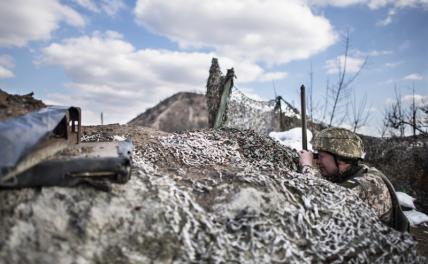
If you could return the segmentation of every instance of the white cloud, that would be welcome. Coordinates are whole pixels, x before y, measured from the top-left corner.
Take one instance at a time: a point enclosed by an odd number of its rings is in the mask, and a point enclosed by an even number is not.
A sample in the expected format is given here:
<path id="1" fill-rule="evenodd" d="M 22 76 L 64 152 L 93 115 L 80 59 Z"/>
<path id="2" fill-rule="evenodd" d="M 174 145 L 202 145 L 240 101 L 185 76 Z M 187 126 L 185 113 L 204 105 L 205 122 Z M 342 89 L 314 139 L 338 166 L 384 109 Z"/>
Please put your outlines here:
<path id="1" fill-rule="evenodd" d="M 418 106 L 423 106 L 427 104 L 428 102 L 428 96 L 421 95 L 417 94 L 414 95 L 415 105 Z M 402 102 L 407 104 L 410 105 L 413 103 L 413 95 L 411 94 L 407 95 L 402 96 L 401 100 Z"/>
<path id="2" fill-rule="evenodd" d="M 15 76 L 11 69 L 15 67 L 14 61 L 12 57 L 8 55 L 1 55 L 0 58 L 0 79 L 10 78 L 15 77 Z"/>
<path id="3" fill-rule="evenodd" d="M 401 62 L 391 62 L 389 63 L 385 63 L 385 66 L 389 68 L 394 68 L 401 64 Z"/>
<path id="4" fill-rule="evenodd" d="M 101 8 L 107 15 L 111 16 L 115 16 L 119 11 L 124 10 L 126 6 L 123 0 L 102 0 L 100 6 L 101 4 Z"/>
<path id="5" fill-rule="evenodd" d="M 350 53 L 352 56 L 357 57 L 376 57 L 380 56 L 389 55 L 393 53 L 391 50 L 377 50 L 365 51 L 355 50 L 351 50 Z"/>
<path id="6" fill-rule="evenodd" d="M 162 1 L 148 0 L 139 0 L 134 10 L 137 22 L 157 34 L 165 36 L 171 40 L 177 42 L 181 48 L 198 48 L 207 47 L 215 50 L 218 54 L 236 59 L 243 59 L 258 62 L 262 61 L 271 64 L 281 64 L 297 59 L 304 59 L 324 50 L 335 42 L 337 37 L 329 21 L 324 17 L 314 15 L 308 5 L 301 1 L 295 0 L 282 1 L 270 0 L 216 0 L 211 1 L 189 0 Z"/>
<path id="7" fill-rule="evenodd" d="M 11 78 L 15 76 L 13 72 L 0 65 L 0 79 Z"/>
<path id="8" fill-rule="evenodd" d="M 345 61 L 345 57 L 346 56 L 343 55 L 339 56 L 335 59 L 327 60 L 324 67 L 326 70 L 327 74 L 334 74 L 338 73 L 341 68 L 343 67 Z M 347 56 L 346 67 L 346 72 L 349 73 L 354 73 L 358 72 L 364 63 L 365 59 L 366 58 L 360 58 Z"/>
<path id="9" fill-rule="evenodd" d="M 388 13 L 387 17 L 382 20 L 378 21 L 377 24 L 378 25 L 382 26 L 386 26 L 390 24 L 392 22 L 392 18 L 396 15 L 396 10 L 397 9 L 393 8 L 389 10 Z"/>
<path id="10" fill-rule="evenodd" d="M 411 74 L 410 74 L 404 77 L 403 80 L 411 80 L 416 81 L 423 80 L 423 76 L 417 73 L 413 73 Z"/>
<path id="11" fill-rule="evenodd" d="M 52 32 L 58 28 L 59 24 L 63 21 L 73 26 L 83 27 L 86 21 L 75 11 L 69 7 L 58 2 L 58 0 L 35 0 L 31 1 L 21 0 L 16 0 L 1 4 L 0 12 L 0 46 L 16 46 L 21 47 L 26 45 L 28 41 L 42 40 L 46 40 L 50 38 Z"/>
<path id="12" fill-rule="evenodd" d="M 215 53 L 184 52 L 147 49 L 138 50 L 128 42 L 124 41 L 118 32 L 95 33 L 91 36 L 86 36 L 64 40 L 62 43 L 53 43 L 42 50 L 42 56 L 38 59 L 37 64 L 57 65 L 61 66 L 71 81 L 65 86 L 70 91 L 70 95 L 51 94 L 48 99 L 61 104 L 82 106 L 83 110 L 95 113 L 104 112 L 106 122 L 126 122 L 168 96 L 181 91 L 193 91 L 204 92 L 212 57 L 216 57 Z M 242 61 L 236 61 L 229 58 L 219 57 L 219 61 L 224 72 L 228 68 L 234 67 L 238 75 L 237 83 L 250 82 L 262 77 L 265 73 L 261 67 L 253 63 Z"/>
<path id="13" fill-rule="evenodd" d="M 347 7 L 353 5 L 367 5 L 371 9 L 377 9 L 389 6 L 400 7 L 400 8 L 407 7 L 428 6 L 428 0 L 308 0 L 308 3 L 313 4 L 311 5 L 327 6 L 327 5 L 339 7 Z"/>
<path id="14" fill-rule="evenodd" d="M 384 26 L 389 25 L 393 21 L 393 17 L 396 15 L 398 10 L 404 8 L 416 8 L 420 7 L 424 8 L 428 8 L 428 0 L 307 0 L 309 4 L 313 5 L 324 6 L 347 7 L 353 5 L 367 5 L 370 9 L 389 8 L 387 17 L 382 20 L 378 21 L 377 25 Z"/>
<path id="15" fill-rule="evenodd" d="M 100 13 L 102 11 L 107 14 L 107 15 L 112 17 L 116 15 L 119 11 L 125 8 L 126 6 L 123 0 L 101 0 L 99 4 L 95 4 L 92 0 L 72 0 L 76 3 L 82 7 L 87 9 L 88 10 L 96 13 Z"/>
<path id="16" fill-rule="evenodd" d="M 95 12 L 99 12 L 99 10 L 95 3 L 91 0 L 72 0 L 76 3 L 82 7 L 83 7 L 91 11 Z"/>
<path id="17" fill-rule="evenodd" d="M 364 0 L 308 0 L 309 3 L 313 5 L 325 6 L 329 5 L 331 6 L 342 7 L 346 7 L 351 5 L 360 4 L 364 4 L 368 1 Z"/>
<path id="18" fill-rule="evenodd" d="M 288 73 L 286 72 L 266 72 L 266 73 L 262 75 L 259 79 L 261 80 L 259 81 L 265 81 L 263 82 L 270 81 L 285 79 L 288 75 Z"/>

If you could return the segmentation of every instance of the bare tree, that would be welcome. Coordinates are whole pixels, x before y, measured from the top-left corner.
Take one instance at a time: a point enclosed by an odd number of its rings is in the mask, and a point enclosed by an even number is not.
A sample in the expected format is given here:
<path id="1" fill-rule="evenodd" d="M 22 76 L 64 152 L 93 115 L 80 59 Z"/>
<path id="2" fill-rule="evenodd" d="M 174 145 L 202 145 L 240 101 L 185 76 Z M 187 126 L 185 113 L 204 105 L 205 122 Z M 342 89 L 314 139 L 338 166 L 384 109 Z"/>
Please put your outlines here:
<path id="1" fill-rule="evenodd" d="M 388 110 L 386 111 L 385 116 L 387 120 L 387 126 L 391 129 L 399 131 L 399 136 L 402 137 L 405 135 L 405 131 L 406 127 L 412 128 L 413 134 L 415 137 L 418 131 L 421 134 L 427 134 L 427 131 L 423 129 L 424 127 L 423 121 L 418 118 L 418 109 L 424 111 L 423 108 L 417 106 L 415 101 L 414 86 L 413 89 L 412 102 L 407 111 L 403 107 L 400 93 L 395 86 L 395 92 L 396 96 L 395 100 Z M 392 132 L 391 135 L 395 135 Z"/>
<path id="2" fill-rule="evenodd" d="M 349 31 L 345 38 L 345 49 L 343 57 L 343 63 L 339 58 L 338 63 L 338 81 L 335 85 L 331 86 L 327 86 L 328 91 L 327 93 L 329 97 L 330 101 L 331 107 L 330 115 L 328 125 L 332 126 L 335 121 L 335 118 L 337 118 L 337 110 L 349 104 L 346 100 L 349 96 L 351 90 L 350 85 L 358 76 L 367 63 L 368 57 L 365 58 L 364 61 L 355 74 L 348 78 L 347 68 L 348 66 L 349 50 L 350 42 Z M 340 120 L 343 121 L 344 117 Z"/>
<path id="3" fill-rule="evenodd" d="M 428 104 L 427 104 L 423 106 L 419 109 L 424 113 L 425 117 L 421 120 L 421 127 L 424 128 L 428 128 Z M 425 132 L 427 132 L 426 129 Z"/>
<path id="4" fill-rule="evenodd" d="M 408 118 L 411 128 L 412 128 L 413 136 L 416 137 L 416 133 L 418 126 L 422 125 L 418 122 L 417 116 L 418 108 L 416 105 L 415 98 L 415 86 L 413 82 L 412 89 L 412 102 L 410 106 L 409 107 Z"/>
<path id="5" fill-rule="evenodd" d="M 384 138 L 386 135 L 387 130 L 388 132 L 388 121 L 386 113 L 387 113 L 387 109 L 385 109 L 384 114 L 384 119 L 383 117 L 382 123 L 378 129 L 378 131 L 380 135 L 381 138 Z"/>
<path id="6" fill-rule="evenodd" d="M 403 137 L 405 133 L 405 116 L 401 101 L 401 94 L 396 84 L 394 88 L 395 94 L 395 101 L 391 104 L 390 108 L 386 111 L 387 126 L 392 129 L 395 130 L 399 131 L 399 137 Z M 392 130 L 390 135 L 395 136 L 395 134 Z"/>
<path id="7" fill-rule="evenodd" d="M 359 129 L 365 125 L 367 124 L 369 117 L 369 110 L 366 106 L 367 102 L 367 94 L 364 94 L 363 98 L 360 101 L 358 105 L 357 102 L 355 91 L 353 94 L 353 100 L 351 101 L 352 113 L 352 114 L 349 121 L 351 122 L 353 131 L 354 133 Z"/>

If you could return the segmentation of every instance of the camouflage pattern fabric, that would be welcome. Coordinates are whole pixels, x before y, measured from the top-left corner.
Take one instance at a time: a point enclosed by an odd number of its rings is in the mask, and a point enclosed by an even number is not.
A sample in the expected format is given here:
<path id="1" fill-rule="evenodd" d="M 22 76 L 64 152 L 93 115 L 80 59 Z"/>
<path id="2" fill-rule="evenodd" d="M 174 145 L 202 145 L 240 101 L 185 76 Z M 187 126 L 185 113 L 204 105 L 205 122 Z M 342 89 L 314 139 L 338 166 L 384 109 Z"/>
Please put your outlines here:
<path id="1" fill-rule="evenodd" d="M 327 128 L 318 133 L 314 138 L 312 144 L 314 149 L 321 151 L 326 151 L 345 158 L 363 158 L 364 154 L 364 149 L 362 141 L 356 134 L 346 129 L 342 128 Z"/>
<path id="2" fill-rule="evenodd" d="M 392 200 L 387 186 L 380 175 L 381 173 L 380 171 L 373 167 L 364 166 L 364 169 L 368 171 L 360 176 L 353 179 L 359 183 L 351 190 L 354 192 L 364 201 L 372 207 L 376 213 L 376 214 L 383 222 L 387 224 L 391 221 L 392 215 Z"/>
<path id="3" fill-rule="evenodd" d="M 214 127 L 216 117 L 220 103 L 223 90 L 224 81 L 225 77 L 223 76 L 217 59 L 213 57 L 209 73 L 209 77 L 207 81 L 207 89 L 206 94 L 208 111 L 208 115 L 209 127 L 212 128 Z"/>
<path id="4" fill-rule="evenodd" d="M 225 119 L 223 126 L 224 127 L 240 129 L 250 129 L 267 136 L 271 131 L 279 131 L 280 127 L 278 114 L 274 109 L 276 104 L 275 100 L 265 101 L 258 101 L 250 98 L 233 86 L 226 112 Z"/>
<path id="5" fill-rule="evenodd" d="M 348 181 L 355 181 L 357 184 L 338 184 L 351 189 L 356 195 L 370 206 L 375 212 L 382 222 L 389 225 L 392 218 L 392 201 L 387 185 L 383 181 L 382 177 L 380 176 L 381 172 L 374 168 L 363 165 L 366 172 L 360 176 L 356 177 Z M 323 177 L 317 169 L 313 167 L 309 166 L 304 166 L 302 169 L 302 173 L 312 175 L 318 177 Z"/>

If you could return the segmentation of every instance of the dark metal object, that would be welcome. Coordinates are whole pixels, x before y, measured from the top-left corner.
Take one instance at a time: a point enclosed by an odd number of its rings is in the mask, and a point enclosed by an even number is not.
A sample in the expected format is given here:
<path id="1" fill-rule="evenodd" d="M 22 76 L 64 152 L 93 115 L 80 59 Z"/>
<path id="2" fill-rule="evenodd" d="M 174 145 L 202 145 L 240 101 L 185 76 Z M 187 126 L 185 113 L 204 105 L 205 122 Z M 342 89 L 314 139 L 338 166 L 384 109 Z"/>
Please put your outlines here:
<path id="1" fill-rule="evenodd" d="M 39 164 L 16 176 L 10 181 L 0 183 L 1 188 L 43 187 L 48 186 L 62 186 L 69 187 L 84 184 L 88 184 L 97 188 L 108 191 L 110 188 L 108 182 L 119 183 L 125 183 L 130 179 L 131 159 L 131 155 L 133 146 L 131 140 L 115 142 L 84 143 L 65 149 L 57 154 L 53 157 Z"/>
<path id="2" fill-rule="evenodd" d="M 55 106 L 42 109 L 38 111 L 29 113 L 23 116 L 5 121 L 0 123 L 0 184 L 11 179 L 17 175 L 32 167 L 70 145 L 80 143 L 81 125 L 81 110 L 77 107 L 57 107 Z"/>
<path id="3" fill-rule="evenodd" d="M 302 84 L 300 88 L 301 92 L 301 111 L 302 129 L 302 148 L 303 150 L 307 150 L 307 130 L 306 111 L 306 103 L 305 86 L 303 85 Z"/>

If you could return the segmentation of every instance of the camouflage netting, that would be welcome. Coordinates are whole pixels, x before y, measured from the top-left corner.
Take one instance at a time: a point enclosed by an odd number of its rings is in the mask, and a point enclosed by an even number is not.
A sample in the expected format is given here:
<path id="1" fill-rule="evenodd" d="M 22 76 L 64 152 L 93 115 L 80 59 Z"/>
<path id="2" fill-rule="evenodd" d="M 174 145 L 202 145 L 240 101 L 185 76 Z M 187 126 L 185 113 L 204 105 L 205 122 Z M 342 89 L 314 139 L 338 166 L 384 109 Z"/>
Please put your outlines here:
<path id="1" fill-rule="evenodd" d="M 280 145 L 271 139 L 251 131 L 242 131 L 231 129 L 168 134 L 148 129 L 124 126 L 105 131 L 94 128 L 85 135 L 84 139 L 92 141 L 112 139 L 115 134 L 125 137 L 133 136 L 135 145 L 135 156 L 131 180 L 125 185 L 114 185 L 111 193 L 99 192 L 89 188 L 45 188 L 37 190 L 0 191 L 0 206 L 0 263 L 187 263 L 191 262 L 234 263 L 422 263 L 426 260 L 416 256 L 414 242 L 409 234 L 401 234 L 383 225 L 376 217 L 373 211 L 348 190 L 321 179 L 302 175 L 296 172 L 296 153 Z"/>
<path id="2" fill-rule="evenodd" d="M 225 120 L 223 127 L 243 129 L 251 129 L 261 134 L 268 135 L 272 131 L 280 131 L 279 116 L 279 111 L 274 110 L 276 104 L 275 100 L 267 101 L 257 101 L 250 98 L 240 91 L 235 87 L 233 87 L 230 97 L 225 115 Z"/>
<path id="3" fill-rule="evenodd" d="M 223 127 L 243 129 L 251 129 L 263 135 L 268 135 L 272 131 L 280 131 L 279 114 L 279 110 L 275 110 L 276 100 L 264 101 L 260 101 L 254 100 L 248 97 L 234 86 L 231 92 L 224 119 Z M 284 108 L 286 112 L 292 109 Z"/>

